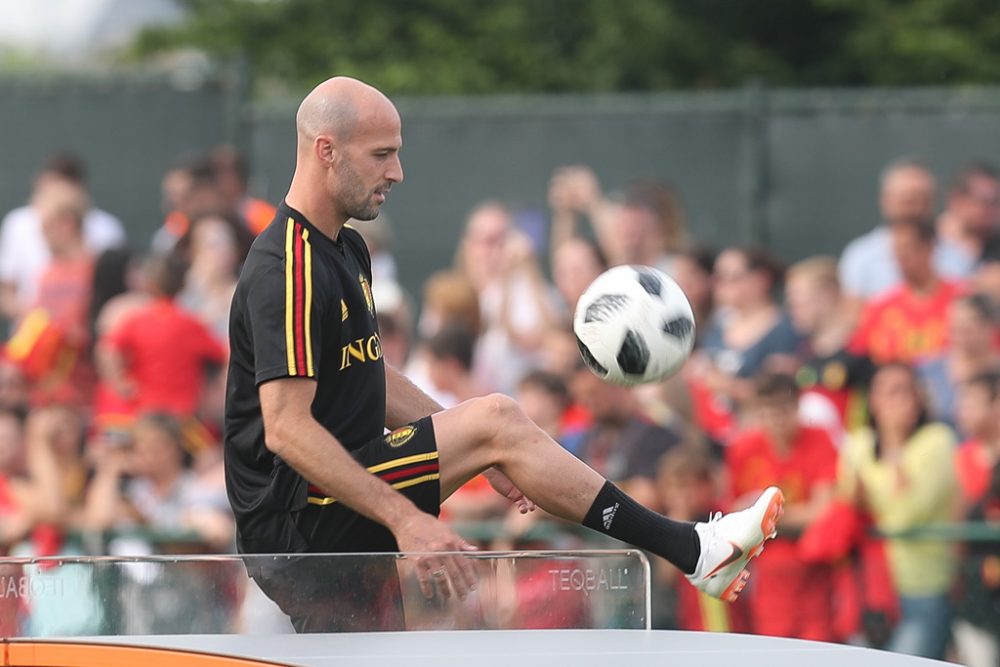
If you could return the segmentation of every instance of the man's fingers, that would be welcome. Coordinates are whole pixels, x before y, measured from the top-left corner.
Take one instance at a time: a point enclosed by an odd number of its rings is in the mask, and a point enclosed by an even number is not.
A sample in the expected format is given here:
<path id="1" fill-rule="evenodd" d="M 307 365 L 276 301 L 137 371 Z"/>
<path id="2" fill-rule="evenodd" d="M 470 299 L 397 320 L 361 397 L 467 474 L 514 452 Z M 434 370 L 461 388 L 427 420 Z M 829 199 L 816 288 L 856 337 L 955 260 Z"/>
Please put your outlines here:
<path id="1" fill-rule="evenodd" d="M 454 559 L 456 563 L 459 577 L 468 591 L 475 591 L 477 587 L 477 577 L 473 561 L 474 560 L 457 555 Z M 478 549 L 473 545 L 463 542 L 462 551 L 475 551 Z"/>
<path id="2" fill-rule="evenodd" d="M 449 574 L 448 569 L 442 562 L 441 566 L 434 570 L 431 574 L 434 585 L 445 599 L 449 599 L 451 596 L 451 588 L 449 584 Z"/>
<path id="3" fill-rule="evenodd" d="M 421 591 L 425 598 L 430 599 L 434 597 L 434 588 L 430 581 L 430 574 L 425 570 L 418 567 L 417 572 L 418 581 Z"/>

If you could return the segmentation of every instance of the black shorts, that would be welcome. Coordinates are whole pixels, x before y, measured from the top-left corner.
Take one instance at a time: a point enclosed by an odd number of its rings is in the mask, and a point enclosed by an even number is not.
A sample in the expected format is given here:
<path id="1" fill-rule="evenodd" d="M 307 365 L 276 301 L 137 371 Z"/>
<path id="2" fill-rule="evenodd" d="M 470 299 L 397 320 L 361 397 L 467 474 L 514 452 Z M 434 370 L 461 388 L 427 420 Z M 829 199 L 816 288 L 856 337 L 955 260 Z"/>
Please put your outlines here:
<path id="1" fill-rule="evenodd" d="M 369 442 L 361 448 L 352 452 L 352 456 L 373 474 L 381 478 L 411 500 L 422 511 L 438 516 L 440 508 L 440 492 L 438 454 L 431 417 L 426 417 Z M 299 532 L 308 544 L 310 552 L 392 552 L 398 550 L 394 537 L 385 527 L 358 514 L 335 499 L 326 497 L 321 491 L 310 488 L 307 507 L 294 515 L 293 519 Z"/>
<path id="2" fill-rule="evenodd" d="M 340 568 L 334 567 L 329 559 L 312 557 L 270 560 L 248 559 L 248 571 L 262 589 L 288 615 L 298 632 L 325 632 L 404 629 L 401 598 L 395 563 L 392 558 L 345 557 Z M 412 501 L 421 510 L 437 516 L 440 510 L 440 489 L 437 447 L 431 417 L 426 417 L 371 441 L 351 454 L 372 473 L 383 479 Z M 316 489 L 310 488 L 307 507 L 291 514 L 288 529 L 294 533 L 297 553 L 353 553 L 394 552 L 399 549 L 391 532 L 383 526 L 362 516 Z"/>

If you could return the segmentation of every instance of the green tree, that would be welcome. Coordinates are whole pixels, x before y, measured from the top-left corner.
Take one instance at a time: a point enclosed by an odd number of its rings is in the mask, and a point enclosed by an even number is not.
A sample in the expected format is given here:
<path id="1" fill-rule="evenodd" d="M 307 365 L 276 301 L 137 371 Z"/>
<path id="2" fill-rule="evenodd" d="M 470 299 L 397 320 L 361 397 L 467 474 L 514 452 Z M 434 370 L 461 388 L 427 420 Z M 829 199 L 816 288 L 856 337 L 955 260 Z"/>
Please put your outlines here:
<path id="1" fill-rule="evenodd" d="M 178 47 L 195 47 L 220 58 L 240 54 L 248 60 L 257 90 L 306 88 L 335 72 L 364 78 L 390 93 L 467 94 L 494 92 L 631 91 L 731 87 L 753 78 L 771 85 L 806 86 L 988 83 L 996 80 L 1000 64 L 1000 2 L 980 0 L 184 0 L 191 9 L 189 19 L 178 27 L 145 31 L 136 42 L 134 51 L 141 59 Z"/>

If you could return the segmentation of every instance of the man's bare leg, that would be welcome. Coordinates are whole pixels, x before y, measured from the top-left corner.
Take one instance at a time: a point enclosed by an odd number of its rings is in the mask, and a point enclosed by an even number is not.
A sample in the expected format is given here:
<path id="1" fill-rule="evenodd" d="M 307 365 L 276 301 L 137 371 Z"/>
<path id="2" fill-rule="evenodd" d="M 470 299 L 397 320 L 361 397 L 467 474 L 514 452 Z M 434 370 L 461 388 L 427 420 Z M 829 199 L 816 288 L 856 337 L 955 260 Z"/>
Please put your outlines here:
<path id="1" fill-rule="evenodd" d="M 583 525 L 664 557 L 685 572 L 696 586 L 718 597 L 734 600 L 746 582 L 745 564 L 762 550 L 764 541 L 776 535 L 775 526 L 783 505 L 779 490 L 770 487 L 753 507 L 704 525 L 670 520 L 638 504 L 591 468 L 564 449 L 531 422 L 512 398 L 496 394 L 466 402 L 432 416 L 439 455 L 441 492 L 443 500 L 478 473 L 496 466 L 531 500 L 551 514 Z"/>

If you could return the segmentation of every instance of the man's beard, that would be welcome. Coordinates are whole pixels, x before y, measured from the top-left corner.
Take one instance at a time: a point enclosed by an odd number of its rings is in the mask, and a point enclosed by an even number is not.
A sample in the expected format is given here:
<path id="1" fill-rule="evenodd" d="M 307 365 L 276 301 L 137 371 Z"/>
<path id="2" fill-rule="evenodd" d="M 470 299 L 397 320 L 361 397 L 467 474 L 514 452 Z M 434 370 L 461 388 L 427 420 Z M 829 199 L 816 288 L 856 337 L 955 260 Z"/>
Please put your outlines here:
<path id="1" fill-rule="evenodd" d="M 356 173 L 351 166 L 346 160 L 343 164 L 344 179 L 352 185 L 344 200 L 345 212 L 352 218 L 359 221 L 372 221 L 378 216 L 380 205 L 372 201 L 373 193 L 363 191 Z"/>

